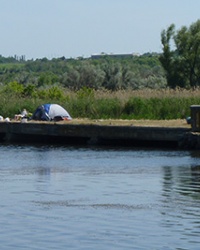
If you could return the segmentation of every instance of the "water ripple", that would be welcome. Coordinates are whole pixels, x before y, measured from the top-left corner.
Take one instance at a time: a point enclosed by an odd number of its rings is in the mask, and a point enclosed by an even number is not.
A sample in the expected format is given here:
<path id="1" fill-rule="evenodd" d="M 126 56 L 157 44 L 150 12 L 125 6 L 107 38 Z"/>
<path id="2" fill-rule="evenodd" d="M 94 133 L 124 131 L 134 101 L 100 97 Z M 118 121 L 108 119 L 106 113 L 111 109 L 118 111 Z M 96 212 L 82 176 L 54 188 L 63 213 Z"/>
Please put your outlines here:
<path id="1" fill-rule="evenodd" d="M 158 250 L 179 249 L 192 250 L 199 249 L 200 224 L 199 220 L 200 212 L 200 154 L 183 151 L 142 150 L 132 149 L 127 150 L 107 148 L 74 148 L 47 146 L 0 145 L 0 241 L 1 249 L 5 250 L 10 249 L 34 249 L 41 250 L 45 249 L 111 250 L 131 249 L 144 250 L 151 249 Z"/>

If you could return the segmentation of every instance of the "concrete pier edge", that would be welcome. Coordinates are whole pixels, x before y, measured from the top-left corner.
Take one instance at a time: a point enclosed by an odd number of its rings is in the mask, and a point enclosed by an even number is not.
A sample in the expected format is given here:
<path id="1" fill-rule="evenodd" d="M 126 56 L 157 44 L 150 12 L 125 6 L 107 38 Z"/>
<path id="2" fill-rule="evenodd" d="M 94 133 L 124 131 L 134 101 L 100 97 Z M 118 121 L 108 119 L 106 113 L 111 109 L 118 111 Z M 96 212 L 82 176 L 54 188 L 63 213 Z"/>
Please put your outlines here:
<path id="1" fill-rule="evenodd" d="M 44 143 L 54 142 L 68 144 L 80 144 L 80 143 L 88 145 L 110 144 L 118 146 L 122 145 L 125 146 L 140 146 L 163 147 L 167 146 L 175 148 L 186 149 L 200 149 L 200 133 L 194 133 L 190 128 L 174 127 L 160 127 L 120 125 L 107 125 L 85 124 L 56 123 L 52 122 L 44 123 L 46 122 L 30 122 L 25 123 L 17 122 L 0 122 L 0 141 L 8 143 L 17 142 L 24 142 L 31 143 L 36 141 Z"/>

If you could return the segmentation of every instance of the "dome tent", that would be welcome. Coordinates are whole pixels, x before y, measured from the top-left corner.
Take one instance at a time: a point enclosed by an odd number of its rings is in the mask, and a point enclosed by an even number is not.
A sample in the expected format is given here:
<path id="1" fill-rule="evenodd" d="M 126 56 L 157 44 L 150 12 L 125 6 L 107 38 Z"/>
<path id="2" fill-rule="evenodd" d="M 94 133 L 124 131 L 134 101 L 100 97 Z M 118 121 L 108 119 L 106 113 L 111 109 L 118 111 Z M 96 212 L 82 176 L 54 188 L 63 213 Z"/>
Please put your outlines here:
<path id="1" fill-rule="evenodd" d="M 72 119 L 68 112 L 62 107 L 60 105 L 56 104 L 44 104 L 38 107 L 37 108 L 33 114 L 32 119 L 35 120 L 49 121 L 54 120 L 54 121 L 65 120 L 70 120 Z"/>

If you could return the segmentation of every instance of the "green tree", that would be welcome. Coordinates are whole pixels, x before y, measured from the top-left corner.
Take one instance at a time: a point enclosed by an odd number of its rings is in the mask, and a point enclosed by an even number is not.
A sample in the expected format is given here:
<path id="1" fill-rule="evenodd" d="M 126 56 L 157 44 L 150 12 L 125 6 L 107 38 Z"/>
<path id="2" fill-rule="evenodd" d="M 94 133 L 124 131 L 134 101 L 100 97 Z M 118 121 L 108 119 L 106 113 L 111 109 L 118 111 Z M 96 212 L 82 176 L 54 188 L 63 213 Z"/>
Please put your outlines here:
<path id="1" fill-rule="evenodd" d="M 15 81 L 14 81 L 12 82 L 11 82 L 5 85 L 3 89 L 3 92 L 9 95 L 15 94 L 13 95 L 19 95 L 23 94 L 24 88 L 25 87 L 21 84 Z"/>
<path id="2" fill-rule="evenodd" d="M 61 83 L 66 87 L 73 90 L 79 90 L 81 88 L 80 83 L 80 75 L 78 71 L 75 67 L 72 66 L 68 68 L 67 72 L 64 73 L 61 79 Z"/>
<path id="3" fill-rule="evenodd" d="M 88 62 L 83 61 L 78 65 L 68 67 L 67 71 L 63 74 L 61 81 L 64 86 L 69 88 L 73 90 L 78 90 L 84 87 L 96 89 L 101 86 L 101 84 L 104 78 L 104 72 L 97 66 L 95 66 Z"/>
<path id="4" fill-rule="evenodd" d="M 38 81 L 38 86 L 52 85 L 53 84 L 58 82 L 58 78 L 54 73 L 50 72 L 45 72 L 44 74 L 44 72 L 40 74 Z"/>
<path id="5" fill-rule="evenodd" d="M 173 24 L 169 26 L 167 30 L 163 30 L 161 34 L 161 41 L 163 48 L 163 52 L 159 58 L 162 65 L 166 72 L 166 76 L 168 84 L 170 87 L 174 87 L 176 86 L 176 82 L 174 82 L 174 65 L 173 61 L 174 53 L 175 52 L 171 51 L 171 41 L 173 38 L 175 30 L 175 25 Z"/>
<path id="6" fill-rule="evenodd" d="M 185 25 L 179 30 L 174 38 L 177 50 L 177 54 L 179 55 L 178 60 L 178 62 L 182 71 L 183 76 L 185 80 L 186 86 L 188 82 L 192 88 L 200 85 L 200 20 L 199 20 L 195 23 L 193 23 L 188 29 Z"/>
<path id="7" fill-rule="evenodd" d="M 85 87 L 89 88 L 98 89 L 98 88 L 101 84 L 104 76 L 102 71 L 100 70 L 98 66 L 95 66 L 87 62 L 83 62 L 78 68 L 78 70 L 80 77 L 80 85 L 81 87 Z"/>
<path id="8" fill-rule="evenodd" d="M 183 26 L 179 31 L 175 31 L 175 24 L 170 25 L 168 29 L 162 31 L 161 36 L 161 42 L 163 46 L 163 52 L 160 57 L 160 61 L 162 65 L 166 72 L 168 86 L 173 87 L 173 88 L 177 86 L 184 87 L 195 87 L 200 86 L 200 19 L 198 21 L 190 25 L 190 27 Z M 173 40 L 174 42 L 175 49 L 172 51 L 170 45 Z"/>
<path id="9" fill-rule="evenodd" d="M 37 95 L 37 91 L 36 86 L 32 84 L 29 84 L 25 86 L 24 85 L 23 96 L 28 97 L 36 97 Z"/>
<path id="10" fill-rule="evenodd" d="M 118 90 L 122 88 L 122 72 L 120 63 L 113 63 L 112 61 L 108 61 L 110 62 L 105 63 L 102 68 L 103 68 L 104 74 L 104 79 L 102 83 L 102 86 L 107 89 L 114 91 L 114 90 Z"/>

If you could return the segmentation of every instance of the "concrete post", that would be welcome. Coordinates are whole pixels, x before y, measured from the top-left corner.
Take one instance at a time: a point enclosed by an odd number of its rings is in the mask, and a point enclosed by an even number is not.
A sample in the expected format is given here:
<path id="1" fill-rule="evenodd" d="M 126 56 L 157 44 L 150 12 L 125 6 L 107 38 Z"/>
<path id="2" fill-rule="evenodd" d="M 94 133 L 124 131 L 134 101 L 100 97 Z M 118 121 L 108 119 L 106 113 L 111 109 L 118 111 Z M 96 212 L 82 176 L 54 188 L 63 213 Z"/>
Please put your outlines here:
<path id="1" fill-rule="evenodd" d="M 200 132 L 200 105 L 192 105 L 191 107 L 190 105 L 191 113 L 191 121 L 192 131 L 195 132 Z"/>

